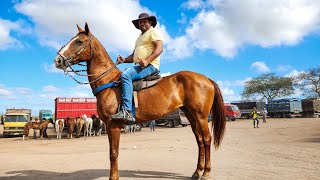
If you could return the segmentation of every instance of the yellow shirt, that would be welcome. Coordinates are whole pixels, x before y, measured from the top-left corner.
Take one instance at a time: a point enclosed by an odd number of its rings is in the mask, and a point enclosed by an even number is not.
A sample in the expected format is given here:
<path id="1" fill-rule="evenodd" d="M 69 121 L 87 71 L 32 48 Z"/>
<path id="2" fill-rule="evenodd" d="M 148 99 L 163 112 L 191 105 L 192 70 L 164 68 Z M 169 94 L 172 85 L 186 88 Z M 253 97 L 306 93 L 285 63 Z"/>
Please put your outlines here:
<path id="1" fill-rule="evenodd" d="M 162 42 L 162 38 L 159 34 L 157 30 L 156 30 L 151 26 L 147 31 L 140 35 L 140 37 L 136 40 L 134 54 L 133 59 L 134 63 L 138 64 L 140 60 L 138 59 L 145 59 L 149 56 L 151 55 L 155 48 L 153 44 L 151 43 L 154 41 L 161 40 Z M 150 62 L 153 66 L 159 70 L 160 62 L 160 56 L 158 56 L 158 57 Z"/>

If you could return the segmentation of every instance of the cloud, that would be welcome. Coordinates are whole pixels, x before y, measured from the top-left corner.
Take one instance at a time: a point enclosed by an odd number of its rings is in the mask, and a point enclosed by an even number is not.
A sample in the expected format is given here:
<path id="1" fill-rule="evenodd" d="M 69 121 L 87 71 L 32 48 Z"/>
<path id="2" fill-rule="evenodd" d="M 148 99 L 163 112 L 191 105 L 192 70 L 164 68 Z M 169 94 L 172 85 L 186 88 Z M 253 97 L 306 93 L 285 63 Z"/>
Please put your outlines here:
<path id="1" fill-rule="evenodd" d="M 181 6 L 184 8 L 188 9 L 192 9 L 196 10 L 201 8 L 206 4 L 201 0 L 188 0 L 188 1 L 183 3 Z"/>
<path id="2" fill-rule="evenodd" d="M 45 63 L 43 66 L 46 72 L 51 73 L 61 73 L 62 75 L 63 71 L 60 69 L 56 68 L 54 62 L 53 64 L 49 64 Z"/>
<path id="3" fill-rule="evenodd" d="M 21 48 L 23 47 L 23 43 L 11 35 L 13 31 L 14 32 L 20 34 L 27 34 L 31 32 L 31 30 L 25 22 L 21 20 L 14 22 L 0 18 L 0 50 L 5 50 L 11 48 Z"/>
<path id="4" fill-rule="evenodd" d="M 12 95 L 12 92 L 11 92 L 3 87 L 0 86 L 0 97 L 7 97 Z"/>
<path id="5" fill-rule="evenodd" d="M 87 1 L 69 1 L 61 0 L 51 1 L 30 0 L 26 1 L 23 1 L 15 5 L 15 9 L 19 12 L 29 17 L 35 25 L 35 31 L 38 36 L 40 43 L 45 46 L 49 46 L 58 49 L 77 33 L 76 23 L 83 27 L 85 22 L 88 22 L 90 30 L 109 51 L 123 51 L 132 52 L 134 45 L 136 39 L 140 33 L 133 25 L 131 21 L 137 18 L 140 12 L 146 12 L 152 15 L 157 15 L 148 9 L 140 5 L 139 1 L 129 0 L 124 0 L 114 1 L 110 0 L 100 1 L 95 1 L 91 3 Z M 164 27 L 159 21 L 157 27 L 165 31 Z"/>
<path id="6" fill-rule="evenodd" d="M 60 89 L 56 87 L 51 85 L 46 85 L 48 86 L 44 86 L 42 90 L 44 92 L 58 92 L 59 90 Z"/>
<path id="7" fill-rule="evenodd" d="M 163 73 L 162 72 L 161 77 L 165 77 L 171 75 L 173 73 L 170 72 L 166 72 L 168 73 Z"/>
<path id="8" fill-rule="evenodd" d="M 294 68 L 290 65 L 280 65 L 277 67 L 277 71 L 282 72 L 286 72 Z"/>
<path id="9" fill-rule="evenodd" d="M 261 61 L 257 61 L 251 64 L 251 69 L 254 69 L 258 72 L 262 73 L 266 73 L 270 72 L 270 68 L 263 62 Z"/>
<path id="10" fill-rule="evenodd" d="M 299 43 L 306 36 L 319 30 L 320 24 L 320 5 L 319 1 L 303 0 L 272 0 L 268 1 L 258 0 L 237 1 L 227 0 L 212 0 L 204 1 L 205 5 L 199 5 L 203 1 L 190 1 L 184 5 L 190 9 L 199 9 L 198 14 L 191 20 L 190 25 L 187 29 L 184 38 L 189 40 L 189 45 L 199 49 L 206 49 L 211 50 L 224 57 L 231 58 L 235 56 L 240 48 L 250 45 L 256 45 L 264 48 L 269 47 L 287 45 L 291 46 Z M 182 49 L 180 52 L 183 53 Z"/>

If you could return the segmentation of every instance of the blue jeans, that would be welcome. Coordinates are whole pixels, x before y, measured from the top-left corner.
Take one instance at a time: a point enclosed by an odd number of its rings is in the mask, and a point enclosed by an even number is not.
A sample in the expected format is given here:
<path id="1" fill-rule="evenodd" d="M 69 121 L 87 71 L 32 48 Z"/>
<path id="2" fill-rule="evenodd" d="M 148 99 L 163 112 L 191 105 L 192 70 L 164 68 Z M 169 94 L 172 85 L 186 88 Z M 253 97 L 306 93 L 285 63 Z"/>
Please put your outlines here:
<path id="1" fill-rule="evenodd" d="M 157 72 L 159 70 L 152 65 L 150 63 L 149 65 L 142 69 L 139 65 L 134 66 L 129 68 L 122 72 L 121 79 L 122 83 L 122 87 L 123 95 L 122 93 L 123 103 L 124 109 L 127 110 L 132 111 L 133 89 L 132 82 L 146 77 Z"/>

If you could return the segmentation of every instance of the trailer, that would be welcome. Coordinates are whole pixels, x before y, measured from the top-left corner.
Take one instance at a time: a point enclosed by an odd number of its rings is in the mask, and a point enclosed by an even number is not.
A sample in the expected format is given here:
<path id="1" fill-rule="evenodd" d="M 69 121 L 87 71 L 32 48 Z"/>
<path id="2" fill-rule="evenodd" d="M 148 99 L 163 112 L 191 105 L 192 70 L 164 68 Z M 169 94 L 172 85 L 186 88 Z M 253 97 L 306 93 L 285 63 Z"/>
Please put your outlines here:
<path id="1" fill-rule="evenodd" d="M 288 117 L 297 117 L 301 116 L 302 110 L 302 106 L 301 99 L 295 98 L 287 98 L 288 99 L 269 100 L 267 106 L 268 116 L 273 117 L 281 118 Z"/>
<path id="2" fill-rule="evenodd" d="M 84 113 L 85 114 L 89 117 L 93 114 L 97 115 L 97 103 L 96 98 L 67 98 L 59 97 L 55 99 L 55 116 L 54 120 L 60 119 L 64 119 L 65 121 L 67 117 L 68 117 L 73 119 L 77 117 L 81 117 Z M 65 122 L 66 126 L 69 122 Z"/>
<path id="3" fill-rule="evenodd" d="M 266 108 L 266 103 L 262 101 L 253 101 L 249 100 L 251 101 L 243 101 L 231 102 L 231 104 L 237 105 L 240 110 L 241 114 L 241 117 L 248 119 L 250 118 L 250 114 L 252 111 L 254 106 L 255 107 L 256 107 L 258 115 L 260 115 L 260 111 L 261 113 L 263 109 Z"/>
<path id="4" fill-rule="evenodd" d="M 320 115 L 320 98 L 312 98 L 310 99 L 304 99 L 300 102 L 302 102 L 302 112 L 303 110 L 302 115 L 304 117 L 319 117 Z"/>

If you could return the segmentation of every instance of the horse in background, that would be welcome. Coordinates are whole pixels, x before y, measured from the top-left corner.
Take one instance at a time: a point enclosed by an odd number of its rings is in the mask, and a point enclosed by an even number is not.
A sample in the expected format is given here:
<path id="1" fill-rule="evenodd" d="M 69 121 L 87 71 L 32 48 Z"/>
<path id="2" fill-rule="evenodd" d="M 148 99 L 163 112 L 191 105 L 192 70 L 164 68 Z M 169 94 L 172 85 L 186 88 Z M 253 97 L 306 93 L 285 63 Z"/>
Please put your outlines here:
<path id="1" fill-rule="evenodd" d="M 68 123 L 68 131 L 67 138 L 72 139 L 73 137 L 73 133 L 76 128 L 75 129 L 76 125 L 76 120 L 74 119 L 69 118 L 71 117 L 67 117 L 66 119 Z"/>
<path id="2" fill-rule="evenodd" d="M 93 136 L 97 135 L 101 136 L 102 129 L 103 125 L 103 121 L 94 114 L 91 116 L 91 117 L 93 121 Z"/>
<path id="3" fill-rule="evenodd" d="M 55 128 L 57 135 L 57 139 L 61 139 L 62 138 L 62 134 L 64 127 L 64 119 L 57 119 L 55 122 Z"/>
<path id="4" fill-rule="evenodd" d="M 36 122 L 29 122 L 25 124 L 24 129 L 23 139 L 24 141 L 26 136 L 28 139 L 29 131 L 32 127 L 33 130 L 38 129 L 40 130 L 40 137 L 42 140 L 44 131 L 46 129 L 49 123 L 52 123 L 53 125 L 53 120 L 44 120 L 46 121 Z"/>
<path id="5" fill-rule="evenodd" d="M 77 130 L 76 137 L 79 138 L 81 134 L 82 129 L 85 122 L 82 118 L 78 117 L 76 117 L 76 122 Z"/>
<path id="6" fill-rule="evenodd" d="M 91 137 L 92 128 L 93 122 L 92 118 L 88 118 L 85 113 L 84 115 L 83 113 L 82 118 L 84 121 L 84 137 L 89 136 Z"/>

